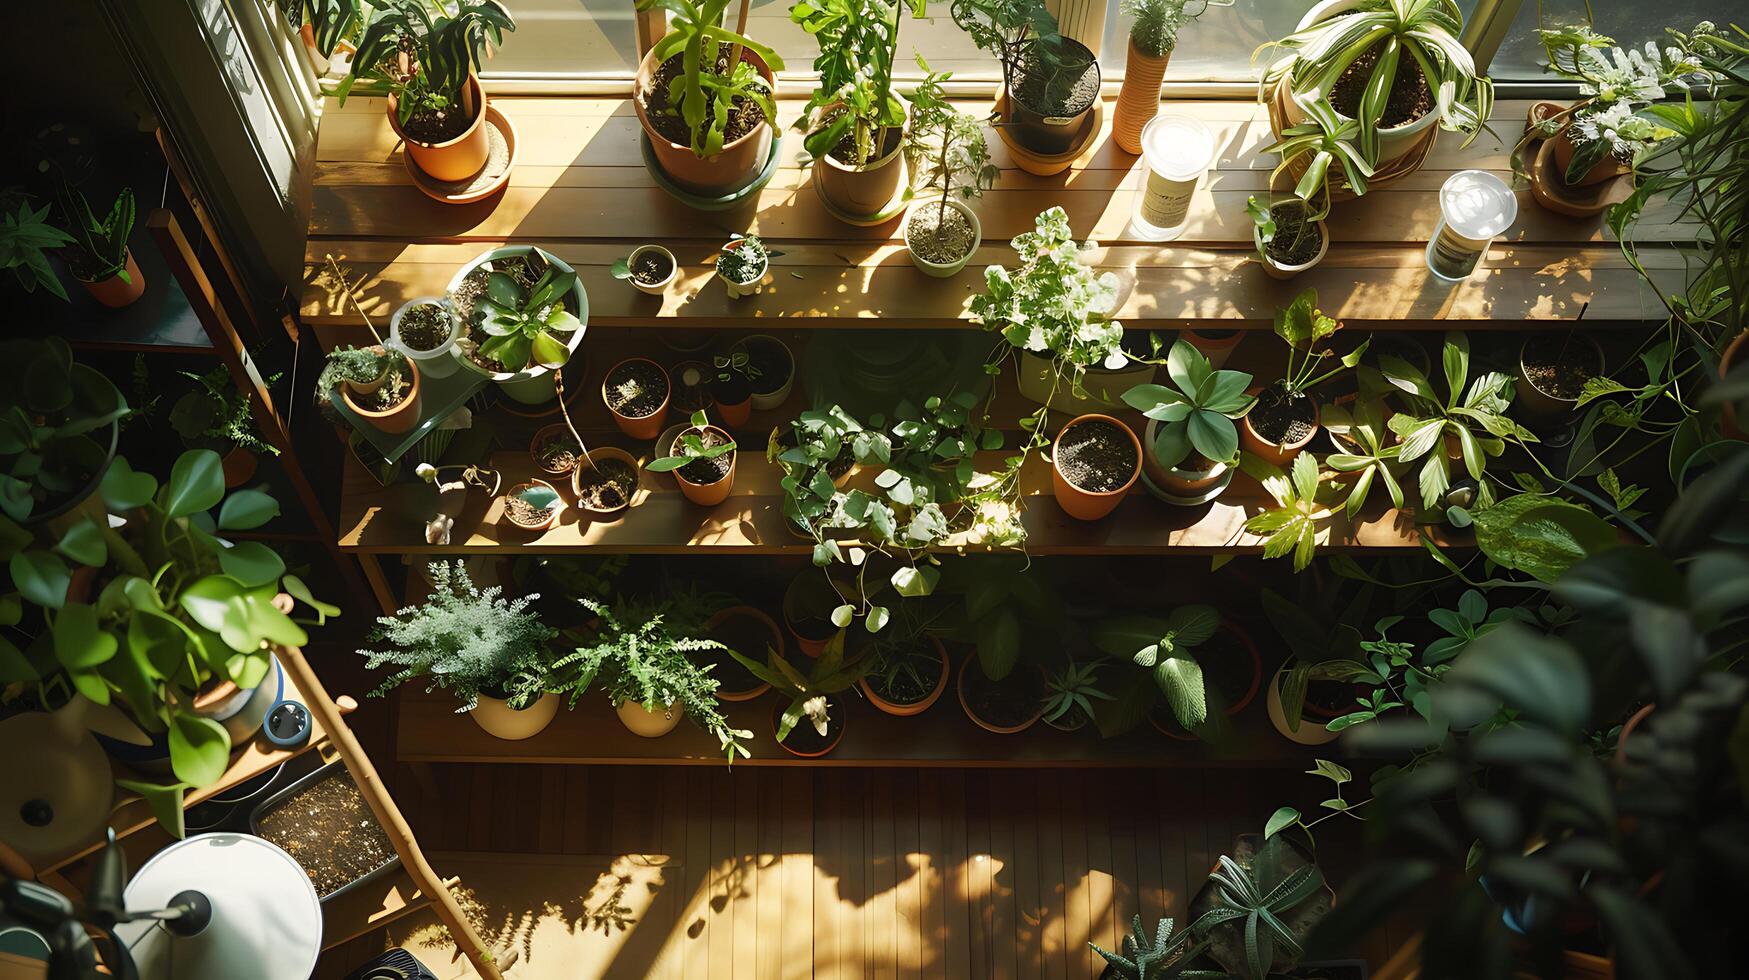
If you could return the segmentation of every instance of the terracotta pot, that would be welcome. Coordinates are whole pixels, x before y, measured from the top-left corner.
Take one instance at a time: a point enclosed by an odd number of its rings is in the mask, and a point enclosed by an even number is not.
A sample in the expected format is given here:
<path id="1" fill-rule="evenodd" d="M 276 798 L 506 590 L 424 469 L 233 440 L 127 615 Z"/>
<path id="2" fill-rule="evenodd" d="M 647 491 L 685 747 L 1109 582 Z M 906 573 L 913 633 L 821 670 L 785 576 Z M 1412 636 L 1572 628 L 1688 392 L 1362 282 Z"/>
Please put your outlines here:
<path id="1" fill-rule="evenodd" d="M 536 430 L 530 441 L 529 448 L 531 459 L 538 470 L 548 476 L 557 478 L 569 475 L 575 468 L 575 463 L 561 469 L 543 462 L 540 457 L 540 448 L 549 440 L 570 435 L 569 428 L 563 422 L 546 425 Z"/>
<path id="2" fill-rule="evenodd" d="M 1118 505 L 1140 475 L 1141 469 L 1142 446 L 1132 429 L 1116 418 L 1100 414 L 1088 414 L 1073 419 L 1060 430 L 1056 441 L 1058 445 L 1070 430 L 1078 425 L 1093 421 L 1107 421 L 1126 434 L 1134 450 L 1135 462 L 1126 481 L 1117 489 L 1103 492 L 1089 491 L 1073 485 L 1063 473 L 1053 450 L 1052 471 L 1052 485 L 1056 501 L 1066 513 L 1079 520 L 1092 521 L 1104 518 Z"/>
<path id="3" fill-rule="evenodd" d="M 838 730 L 832 741 L 822 748 L 811 751 L 806 751 L 795 748 L 785 741 L 779 741 L 780 746 L 792 755 L 802 758 L 818 758 L 830 754 L 841 742 L 847 723 L 840 714 L 844 709 L 843 701 L 829 696 L 828 701 L 828 717 L 839 719 Z M 772 714 L 772 727 L 774 739 L 783 713 L 787 706 L 781 703 L 774 706 Z M 812 722 L 804 716 L 797 722 L 796 729 L 806 726 L 812 731 Z"/>
<path id="4" fill-rule="evenodd" d="M 409 359 L 404 359 L 409 379 L 409 391 L 406 397 L 394 407 L 384 410 L 374 410 L 361 407 L 354 397 L 352 384 L 342 385 L 342 398 L 348 408 L 363 421 L 384 433 L 396 434 L 408 432 L 420 422 L 421 384 L 420 373 L 415 363 Z M 381 385 L 381 380 L 372 389 Z"/>
<path id="5" fill-rule="evenodd" d="M 1299 264 L 1283 264 L 1270 255 L 1261 238 L 1261 230 L 1253 225 L 1253 238 L 1258 257 L 1266 272 L 1270 277 L 1281 280 L 1287 280 L 1318 265 L 1328 254 L 1330 239 L 1327 222 L 1322 220 L 1317 223 L 1320 240 L 1319 250 L 1307 261 Z"/>
<path id="6" fill-rule="evenodd" d="M 258 458 L 250 451 L 240 446 L 234 446 L 220 459 L 226 488 L 234 489 L 242 486 L 252 478 L 258 469 Z"/>
<path id="7" fill-rule="evenodd" d="M 704 630 L 707 637 L 711 636 L 713 630 L 734 619 L 746 619 L 756 622 L 769 632 L 771 637 L 771 648 L 781 656 L 784 652 L 784 641 L 783 632 L 772 618 L 761 610 L 752 606 L 742 605 L 721 609 L 706 620 Z M 755 687 L 742 691 L 729 691 L 719 688 L 714 695 L 719 701 L 740 702 L 754 700 L 771 689 L 769 683 L 761 682 Z M 736 651 L 757 661 L 765 651 Z"/>
<path id="8" fill-rule="evenodd" d="M 91 281 L 78 279 L 81 286 L 101 305 L 111 308 L 121 308 L 129 306 L 141 297 L 145 289 L 145 280 L 129 248 L 126 254 L 125 265 L 128 281 L 124 282 L 119 274 L 101 280 Z"/>
<path id="9" fill-rule="evenodd" d="M 1521 345 L 1513 408 L 1532 415 L 1550 416 L 1566 413 L 1576 409 L 1578 398 L 1561 398 L 1543 391 L 1530 379 L 1525 358 L 1535 334 Z M 1593 337 L 1575 331 L 1569 335 L 1577 349 L 1571 351 L 1571 356 L 1589 361 L 1593 377 L 1603 375 L 1605 363 L 1603 348 Z"/>
<path id="10" fill-rule="evenodd" d="M 673 390 L 672 379 L 661 365 L 647 358 L 631 357 L 617 363 L 605 374 L 602 386 L 602 397 L 619 429 L 629 437 L 642 440 L 654 438 L 662 431 L 667 418 Z M 608 385 L 622 366 L 638 362 L 649 364 L 661 374 L 664 382 L 664 394 L 661 403 L 653 413 L 639 417 L 627 416 L 613 408 L 607 397 Z"/>
<path id="11" fill-rule="evenodd" d="M 738 450 L 729 452 L 730 464 L 727 474 L 715 483 L 707 484 L 697 484 L 685 479 L 679 468 L 671 472 L 685 496 L 694 503 L 703 506 L 714 506 L 723 502 L 731 491 L 734 481 L 736 461 Z M 706 432 L 714 431 L 726 439 L 731 438 L 728 432 L 716 426 L 706 426 Z M 671 442 L 667 452 L 672 454 L 674 445 L 680 440 L 678 436 Z M 681 434 L 692 431 L 688 426 Z"/>
<path id="12" fill-rule="evenodd" d="M 603 446 L 589 449 L 587 457 L 580 459 L 571 472 L 571 484 L 574 498 L 580 509 L 602 518 L 618 514 L 639 502 L 638 490 L 623 506 L 615 508 L 601 508 L 584 503 L 581 491 L 581 480 L 601 461 L 611 459 L 625 463 L 636 475 L 640 472 L 637 458 L 626 451 L 617 447 Z"/>
<path id="13" fill-rule="evenodd" d="M 1611 155 L 1606 155 L 1593 164 L 1577 181 L 1566 181 L 1569 186 L 1587 186 L 1604 182 L 1631 172 L 1631 168 Z M 1557 169 L 1563 180 L 1578 149 L 1571 136 L 1572 124 L 1570 123 L 1552 138 L 1552 151 Z"/>
<path id="14" fill-rule="evenodd" d="M 482 729 L 498 738 L 506 740 L 523 740 L 538 734 L 547 727 L 556 715 L 559 705 L 559 696 L 553 693 L 545 693 L 526 709 L 511 709 L 504 700 L 480 694 L 476 707 L 467 713 Z"/>
<path id="15" fill-rule="evenodd" d="M 807 577 L 821 574 L 817 569 L 807 568 L 790 580 L 782 601 L 782 608 L 786 629 L 795 640 L 800 651 L 809 658 L 818 658 L 831 638 L 839 631 L 833 627 L 822 637 L 805 636 L 797 627 L 799 616 L 795 607 L 801 602 L 802 590 L 808 586 Z"/>
<path id="16" fill-rule="evenodd" d="M 937 702 L 947 686 L 949 667 L 946 651 L 939 639 L 930 635 L 928 639 L 940 660 L 940 671 L 937 681 L 928 695 L 920 701 L 909 704 L 901 704 L 890 701 L 879 695 L 865 676 L 857 681 L 866 698 L 882 712 L 893 716 L 906 717 L 920 714 Z"/>
<path id="17" fill-rule="evenodd" d="M 1340 733 L 1329 731 L 1322 722 L 1307 716 L 1307 712 L 1302 710 L 1301 722 L 1297 731 L 1291 730 L 1288 726 L 1282 698 L 1281 687 L 1286 670 L 1277 672 L 1269 686 L 1266 699 L 1267 712 L 1274 727 L 1283 737 L 1297 744 L 1312 746 L 1326 744 L 1336 739 Z"/>
<path id="18" fill-rule="evenodd" d="M 632 102 L 646 136 L 650 141 L 658 166 L 676 185 L 689 192 L 708 197 L 727 197 L 745 188 L 761 173 L 769 156 L 773 134 L 769 123 L 762 122 L 748 133 L 725 144 L 721 152 L 707 159 L 695 155 L 690 145 L 670 142 L 653 127 L 644 104 L 653 87 L 652 77 L 659 66 L 653 46 L 639 64 Z M 751 50 L 742 48 L 742 61 L 752 64 L 771 86 L 775 96 L 775 76 L 759 56 Z"/>
<path id="19" fill-rule="evenodd" d="M 647 738 L 659 738 L 671 732 L 678 724 L 684 713 L 683 709 L 678 709 L 671 705 L 664 711 L 652 711 L 635 702 L 627 701 L 620 704 L 615 710 L 623 725 L 635 735 Z"/>
<path id="20" fill-rule="evenodd" d="M 1256 432 L 1249 413 L 1243 418 L 1240 431 L 1242 449 L 1274 465 L 1284 466 L 1290 463 L 1317 435 L 1320 430 L 1320 408 L 1315 396 L 1306 395 L 1312 402 L 1314 417 L 1311 430 L 1304 438 L 1285 444 L 1270 443 Z M 1254 385 L 1246 391 L 1255 398 L 1263 389 Z"/>
<path id="21" fill-rule="evenodd" d="M 751 394 L 736 404 L 725 404 L 719 400 L 712 402 L 715 406 L 714 414 L 727 427 L 739 428 L 747 424 L 750 419 L 752 408 L 752 399 Z"/>
<path id="22" fill-rule="evenodd" d="M 966 679 L 969 671 L 977 668 L 977 656 L 969 656 L 962 662 L 956 681 L 956 694 L 963 710 L 967 717 L 984 730 L 996 734 L 1017 734 L 1030 728 L 1042 718 L 1045 709 L 1042 697 L 1035 714 L 1026 722 L 1012 726 L 1001 726 L 993 724 L 981 718 L 970 708 L 966 695 Z M 1044 668 L 1038 667 L 1042 679 L 1044 676 Z"/>
<path id="23" fill-rule="evenodd" d="M 1129 43 L 1123 80 L 1113 113 L 1112 141 L 1127 153 L 1138 155 L 1141 151 L 1141 129 L 1159 112 L 1161 85 L 1172 52 L 1157 57 L 1141 53 L 1132 38 Z"/>
<path id="24" fill-rule="evenodd" d="M 1749 328 L 1741 332 L 1727 347 L 1720 358 L 1719 376 L 1721 380 L 1730 374 L 1749 347 Z M 1721 405 L 1721 433 L 1728 438 L 1739 440 L 1749 440 L 1749 436 L 1738 425 L 1736 409 L 1729 401 Z"/>
<path id="25" fill-rule="evenodd" d="M 547 530 L 555 525 L 564 508 L 562 497 L 553 506 L 544 520 L 537 524 L 529 524 L 516 521 L 510 515 L 507 501 L 499 519 L 504 525 L 524 531 L 539 532 Z M 529 479 L 511 487 L 509 493 L 512 494 L 526 486 L 540 486 L 558 492 L 554 486 L 543 479 Z"/>
<path id="26" fill-rule="evenodd" d="M 901 164 L 905 126 L 901 125 L 891 150 L 860 166 L 849 166 L 833 158 L 829 152 L 816 159 L 812 166 L 812 176 L 820 192 L 831 207 L 846 215 L 876 215 L 886 210 L 897 195 L 905 169 Z M 816 125 L 821 117 L 836 107 L 827 105 L 816 113 Z M 884 139 L 890 129 L 875 133 L 874 140 Z M 910 108 L 907 103 L 907 122 Z"/>
<path id="27" fill-rule="evenodd" d="M 387 97 L 387 110 L 391 126 L 398 137 L 404 141 L 405 151 L 419 170 L 438 181 L 457 182 L 471 178 L 485 167 L 490 154 L 490 139 L 485 122 L 486 96 L 477 76 L 470 72 L 462 93 L 463 106 L 472 112 L 473 121 L 463 133 L 449 140 L 434 144 L 422 142 L 409 135 L 402 129 L 398 118 L 397 97 L 392 91 Z"/>
<path id="28" fill-rule="evenodd" d="M 1245 331 L 1236 329 L 1227 332 L 1228 336 L 1221 336 L 1192 329 L 1179 331 L 1178 339 L 1183 339 L 1194 347 L 1208 359 L 1213 369 L 1221 369 L 1237 346 L 1244 340 Z"/>
<path id="29" fill-rule="evenodd" d="M 1143 454 L 1143 469 L 1149 480 L 1166 493 L 1183 497 L 1193 497 L 1211 489 L 1226 476 L 1231 467 L 1221 462 L 1208 471 L 1198 471 L 1177 467 L 1168 468 L 1160 464 L 1152 452 L 1159 424 L 1158 420 L 1150 420 L 1143 437 L 1144 445 L 1149 448 Z"/>
<path id="30" fill-rule="evenodd" d="M 909 231 L 911 215 L 924 206 L 936 207 L 941 198 L 937 196 L 913 202 L 907 209 L 901 223 L 901 231 L 907 251 L 916 267 L 927 275 L 937 278 L 948 278 L 958 274 L 981 245 L 981 223 L 974 211 L 963 202 L 950 199 L 946 201 L 946 206 L 960 213 L 967 218 L 973 231 L 973 239 L 963 256 L 950 263 L 935 263 L 920 257 L 912 247 Z"/>

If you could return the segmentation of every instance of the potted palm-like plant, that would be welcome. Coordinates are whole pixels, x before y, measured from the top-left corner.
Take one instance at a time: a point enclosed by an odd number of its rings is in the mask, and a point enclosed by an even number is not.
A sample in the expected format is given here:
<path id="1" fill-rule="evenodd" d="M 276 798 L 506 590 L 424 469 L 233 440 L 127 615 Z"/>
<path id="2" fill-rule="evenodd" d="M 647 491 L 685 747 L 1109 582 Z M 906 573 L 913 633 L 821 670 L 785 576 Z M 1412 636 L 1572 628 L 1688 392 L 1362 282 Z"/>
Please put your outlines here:
<path id="1" fill-rule="evenodd" d="M 1112 140 L 1127 153 L 1138 154 L 1142 151 L 1140 137 L 1143 126 L 1159 111 L 1160 88 L 1170 55 L 1175 48 L 1180 30 L 1212 7 L 1231 7 L 1235 0 L 1122 0 L 1120 10 L 1134 17 L 1128 36 L 1128 48 L 1122 83 L 1113 113 Z"/>
<path id="2" fill-rule="evenodd" d="M 556 396 L 553 374 L 567 363 L 584 338 L 588 313 L 588 298 L 572 266 L 545 250 L 534 246 L 504 246 L 490 251 L 463 266 L 452 279 L 446 292 L 452 308 L 463 323 L 462 334 L 452 349 L 463 367 L 491 378 L 509 398 L 525 404 L 542 404 Z"/>
<path id="3" fill-rule="evenodd" d="M 775 72 L 785 67 L 776 52 L 744 35 L 744 23 L 731 30 L 722 24 L 729 0 L 636 0 L 640 13 L 661 9 L 669 14 L 670 32 L 650 48 L 639 64 L 632 101 L 659 171 L 684 192 L 715 199 L 734 196 L 758 180 L 774 156 Z"/>
<path id="4" fill-rule="evenodd" d="M 893 90 L 893 62 L 898 46 L 901 6 L 908 6 L 913 17 L 921 17 L 927 0 L 838 0 L 822 3 L 802 0 L 790 8 L 791 20 L 816 39 L 821 53 L 812 64 L 820 79 L 796 125 L 806 131 L 804 147 L 812 163 L 814 184 L 833 214 L 859 221 L 889 213 L 901 189 L 901 158 L 908 112 L 905 103 Z"/>
<path id="5" fill-rule="evenodd" d="M 454 7 L 425 0 L 383 0 L 372 4 L 374 11 L 364 30 L 348 77 L 341 82 L 337 93 L 342 103 L 357 81 L 368 78 L 386 88 L 390 123 L 416 168 L 438 181 L 451 182 L 470 179 L 486 168 L 492 147 L 486 119 L 487 98 L 477 75 L 487 43 L 501 44 L 503 32 L 516 30 L 511 14 L 499 0 L 454 0 Z"/>
<path id="6" fill-rule="evenodd" d="M 360 649 L 369 670 L 390 666 L 392 672 L 372 694 L 380 696 L 410 680 L 428 678 L 427 691 L 442 687 L 459 698 L 458 712 L 467 712 L 481 728 L 501 739 L 520 740 L 540 733 L 557 713 L 558 696 L 554 694 L 549 643 L 558 635 L 527 608 L 540 597 L 533 593 L 510 601 L 502 597 L 500 587 L 476 588 L 462 561 L 432 563 L 426 568 L 433 592 L 422 602 L 378 619 L 366 641 L 377 649 Z"/>
<path id="7" fill-rule="evenodd" d="M 929 276 L 944 278 L 958 274 L 981 243 L 981 223 L 967 202 L 982 196 L 999 175 L 999 170 L 990 160 L 981 122 L 948 102 L 943 84 L 952 73 L 932 73 L 920 55 L 917 64 L 927 73 L 912 97 L 912 128 L 904 146 L 912 177 L 911 193 L 917 198 L 903 217 L 902 232 L 907 250 L 917 267 Z"/>
<path id="8" fill-rule="evenodd" d="M 54 168 L 57 204 L 67 222 L 73 241 L 63 252 L 73 275 L 93 298 L 106 307 L 119 308 L 131 305 L 143 295 L 146 284 L 127 242 L 137 218 L 135 199 L 132 188 L 122 188 L 104 218 L 98 219 L 82 192 L 72 186 L 59 169 Z"/>
<path id="9" fill-rule="evenodd" d="M 1285 130 L 1280 139 L 1265 150 L 1280 155 L 1280 161 L 1270 175 L 1270 187 L 1275 187 L 1285 177 L 1295 182 L 1291 195 L 1264 206 L 1251 197 L 1248 210 L 1254 221 L 1254 243 L 1269 275 L 1285 280 L 1318 264 L 1329 250 L 1329 236 L 1327 222 L 1334 190 L 1361 197 L 1374 170 L 1352 141 L 1360 126 L 1355 120 L 1339 118 L 1326 102 L 1314 99 L 1301 102 L 1306 120 Z"/>
<path id="10" fill-rule="evenodd" d="M 588 642 L 554 662 L 552 670 L 570 708 L 599 681 L 622 723 L 634 734 L 652 739 L 673 731 L 683 714 L 716 737 L 729 761 L 750 755 L 742 740 L 751 737 L 751 731 L 734 729 L 722 714 L 716 696 L 717 684 L 708 666 L 693 662 L 689 654 L 727 651 L 720 642 L 676 635 L 665 621 L 666 606 L 660 605 L 645 609 L 614 609 L 586 596 L 579 600 L 594 618 Z M 622 623 L 622 616 L 639 624 L 633 628 Z"/>
<path id="11" fill-rule="evenodd" d="M 1151 419 L 1143 437 L 1143 478 L 1150 491 L 1167 502 L 1192 507 L 1215 497 L 1229 485 L 1238 455 L 1239 435 L 1235 423 L 1250 411 L 1256 400 L 1246 392 L 1253 378 L 1247 373 L 1212 368 L 1207 358 L 1186 340 L 1176 340 L 1168 355 L 1167 372 L 1170 385 L 1150 383 L 1133 387 L 1123 395 L 1124 402 Z"/>
<path id="12" fill-rule="evenodd" d="M 1100 662 L 1082 663 L 1071 661 L 1060 670 L 1047 672 L 1043 720 L 1048 725 L 1062 731 L 1078 731 L 1094 720 L 1094 701 L 1113 701 L 1114 697 L 1097 687 Z"/>
<path id="13" fill-rule="evenodd" d="M 841 628 L 826 644 L 820 656 L 812 662 L 809 672 L 805 676 L 774 650 L 769 650 L 763 663 L 736 651 L 730 653 L 744 668 L 790 699 L 788 705 L 773 708 L 773 725 L 776 739 L 787 751 L 804 758 L 820 757 L 830 753 L 842 739 L 845 725 L 843 693 L 853 687 L 874 665 L 867 655 L 845 658 L 845 632 Z"/>
<path id="14" fill-rule="evenodd" d="M 1343 324 L 1318 309 L 1316 289 L 1306 289 L 1275 316 L 1274 332 L 1288 345 L 1287 362 L 1283 376 L 1271 385 L 1250 390 L 1257 402 L 1245 416 L 1241 434 L 1241 448 L 1272 464 L 1282 465 L 1291 461 L 1319 432 L 1319 403 L 1310 390 L 1359 363 L 1370 342 L 1365 341 L 1338 359 L 1336 366 L 1319 374 L 1319 367 L 1337 354 L 1327 346 Z"/>
<path id="15" fill-rule="evenodd" d="M 1466 134 L 1466 144 L 1474 139 L 1492 112 L 1493 82 L 1479 73 L 1469 52 L 1460 40 L 1464 20 L 1456 0 L 1323 0 L 1308 11 L 1290 35 L 1259 47 L 1258 55 L 1271 51 L 1280 55 L 1262 74 L 1259 99 L 1273 104 L 1278 134 L 1304 121 L 1302 105 L 1314 100 L 1325 100 L 1341 116 L 1359 123 L 1354 142 L 1363 158 L 1382 175 L 1401 176 L 1420 166 L 1416 153 L 1435 127 Z"/>
<path id="16" fill-rule="evenodd" d="M 1016 162 L 1027 171 L 1048 177 L 1065 169 L 1098 132 L 1094 115 L 1099 104 L 1100 70 L 1096 56 L 1082 43 L 1059 34 L 1057 19 L 1047 8 L 1044 0 L 951 0 L 952 19 L 981 48 L 993 54 L 1002 65 L 1004 87 L 998 106 L 998 132 L 1015 153 Z"/>

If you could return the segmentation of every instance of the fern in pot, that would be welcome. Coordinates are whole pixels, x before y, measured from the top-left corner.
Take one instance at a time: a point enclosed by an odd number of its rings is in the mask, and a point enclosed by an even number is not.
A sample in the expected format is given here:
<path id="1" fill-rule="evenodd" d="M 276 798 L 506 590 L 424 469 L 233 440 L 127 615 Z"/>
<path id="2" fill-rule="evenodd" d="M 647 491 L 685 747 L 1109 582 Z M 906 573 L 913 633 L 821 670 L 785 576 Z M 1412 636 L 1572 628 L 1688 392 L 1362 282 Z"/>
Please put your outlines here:
<path id="1" fill-rule="evenodd" d="M 391 673 L 372 694 L 378 697 L 411 680 L 427 678 L 426 692 L 442 687 L 460 700 L 457 712 L 467 712 L 481 728 L 500 738 L 514 740 L 532 737 L 546 727 L 557 711 L 558 699 L 553 692 L 551 642 L 558 634 L 528 608 L 540 595 L 531 594 L 507 601 L 500 587 L 476 588 L 463 561 L 431 563 L 427 569 L 433 592 L 421 603 L 379 618 L 366 640 L 373 648 L 360 650 L 369 669 L 391 668 Z"/>

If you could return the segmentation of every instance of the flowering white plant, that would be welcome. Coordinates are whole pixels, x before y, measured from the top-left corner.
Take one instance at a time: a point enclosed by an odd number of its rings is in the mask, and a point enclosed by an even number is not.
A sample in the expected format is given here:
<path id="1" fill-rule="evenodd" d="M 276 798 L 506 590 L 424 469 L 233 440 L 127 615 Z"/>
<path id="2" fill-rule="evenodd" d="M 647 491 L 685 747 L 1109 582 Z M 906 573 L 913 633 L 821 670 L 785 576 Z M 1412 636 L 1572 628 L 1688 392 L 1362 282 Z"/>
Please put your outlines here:
<path id="1" fill-rule="evenodd" d="M 1122 367 L 1126 360 L 1121 348 L 1122 326 L 1110 317 L 1118 300 L 1118 280 L 1114 274 L 1094 270 L 1081 261 L 1081 253 L 1097 247 L 1095 242 L 1078 245 L 1072 237 L 1066 211 L 1054 206 L 1036 217 L 1035 230 L 1019 235 L 1010 242 L 1021 260 L 1013 273 L 1000 264 L 986 268 L 986 293 L 973 299 L 971 313 L 985 329 L 998 330 L 1013 347 L 1037 353 L 1048 352 L 1071 365 L 1076 376 L 1088 366 Z"/>

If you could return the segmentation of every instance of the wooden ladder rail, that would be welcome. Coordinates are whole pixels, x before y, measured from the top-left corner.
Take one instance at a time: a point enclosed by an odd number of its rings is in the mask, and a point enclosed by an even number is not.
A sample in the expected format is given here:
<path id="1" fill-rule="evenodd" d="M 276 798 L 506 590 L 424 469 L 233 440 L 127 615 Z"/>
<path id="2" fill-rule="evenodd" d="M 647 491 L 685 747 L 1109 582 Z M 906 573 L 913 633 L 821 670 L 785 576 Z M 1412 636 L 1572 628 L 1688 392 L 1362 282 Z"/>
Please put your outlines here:
<path id="1" fill-rule="evenodd" d="M 423 893 L 431 897 L 436 913 L 458 945 L 484 980 L 504 980 L 495 957 L 465 917 L 450 887 L 428 864 L 414 836 L 373 765 L 300 650 L 293 647 L 276 648 L 277 655 L 309 703 L 305 706 L 318 718 L 351 775 L 360 792 L 393 845 L 404 867 Z"/>

